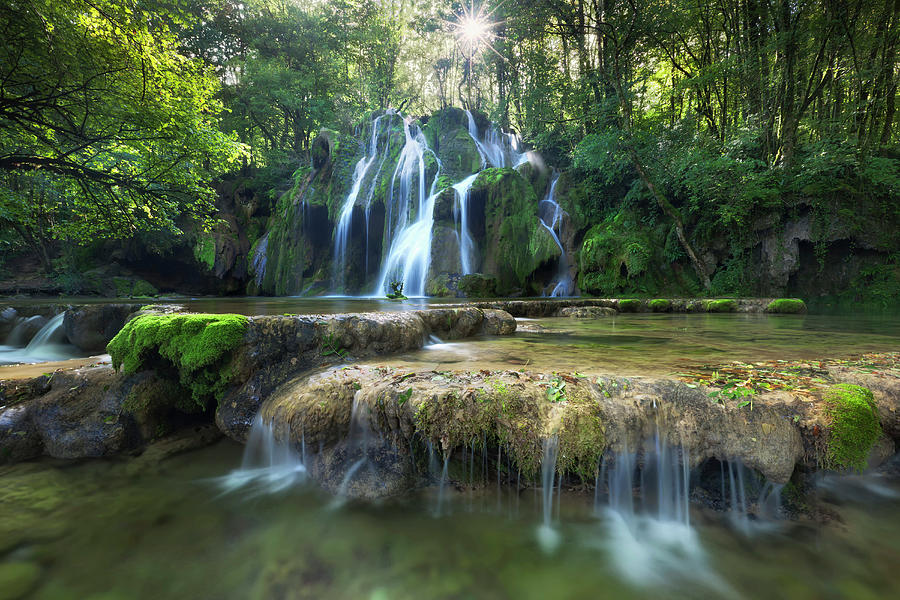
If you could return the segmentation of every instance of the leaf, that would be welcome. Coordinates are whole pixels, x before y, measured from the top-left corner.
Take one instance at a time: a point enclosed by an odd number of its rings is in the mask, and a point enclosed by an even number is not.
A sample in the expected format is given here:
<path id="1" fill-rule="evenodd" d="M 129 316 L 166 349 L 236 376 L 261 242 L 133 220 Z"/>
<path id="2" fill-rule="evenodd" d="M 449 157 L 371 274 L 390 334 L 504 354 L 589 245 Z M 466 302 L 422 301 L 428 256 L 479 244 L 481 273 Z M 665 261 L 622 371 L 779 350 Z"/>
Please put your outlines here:
<path id="1" fill-rule="evenodd" d="M 397 405 L 401 406 L 410 399 L 412 394 L 413 390 L 412 388 L 408 388 L 405 392 L 400 393 L 398 396 Z"/>

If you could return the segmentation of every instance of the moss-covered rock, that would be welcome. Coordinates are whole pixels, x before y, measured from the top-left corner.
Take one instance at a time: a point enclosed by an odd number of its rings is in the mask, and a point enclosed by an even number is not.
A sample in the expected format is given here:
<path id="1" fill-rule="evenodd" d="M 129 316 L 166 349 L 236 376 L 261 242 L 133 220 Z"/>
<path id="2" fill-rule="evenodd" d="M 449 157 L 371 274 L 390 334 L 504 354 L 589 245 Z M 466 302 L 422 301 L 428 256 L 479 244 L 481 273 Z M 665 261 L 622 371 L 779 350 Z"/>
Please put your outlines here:
<path id="1" fill-rule="evenodd" d="M 738 304 L 734 299 L 714 299 L 703 302 L 706 312 L 715 313 L 728 313 L 737 312 Z"/>
<path id="2" fill-rule="evenodd" d="M 584 237 L 579 257 L 580 263 L 579 287 L 590 294 L 614 294 L 628 289 L 632 283 L 647 272 L 652 258 L 651 249 L 656 245 L 651 242 L 646 229 L 635 226 L 633 214 L 624 211 L 608 217 L 604 222 L 592 227 Z"/>
<path id="3" fill-rule="evenodd" d="M 878 411 L 871 391 L 864 387 L 848 384 L 840 384 L 832 387 L 824 397 L 825 411 L 831 422 L 826 454 L 826 467 L 834 469 L 854 469 L 860 471 L 865 469 L 870 451 L 882 433 Z"/>
<path id="4" fill-rule="evenodd" d="M 670 300 L 664 299 L 653 299 L 649 301 L 648 306 L 652 312 L 656 312 L 659 313 L 664 312 L 668 312 L 672 309 L 672 304 Z"/>
<path id="5" fill-rule="evenodd" d="M 804 313 L 807 309 L 805 302 L 801 299 L 789 298 L 780 298 L 774 300 L 767 305 L 766 312 L 770 313 L 793 314 Z"/>
<path id="6" fill-rule="evenodd" d="M 466 297 L 471 298 L 492 298 L 497 296 L 497 281 L 495 277 L 478 273 L 473 273 L 462 277 L 459 282 L 458 287 L 459 291 Z"/>
<path id="7" fill-rule="evenodd" d="M 634 313 L 639 312 L 643 309 L 643 304 L 641 300 L 635 299 L 622 299 L 618 301 L 617 307 L 619 312 L 630 313 Z"/>
<path id="8" fill-rule="evenodd" d="M 546 263 L 558 261 L 559 249 L 552 237 L 539 223 L 537 198 L 529 183 L 513 169 L 490 168 L 481 172 L 473 184 L 471 195 L 484 203 L 485 233 L 481 243 L 484 260 L 482 272 L 497 276 L 501 291 L 524 287 L 527 281 L 537 268 Z"/>
<path id="9" fill-rule="evenodd" d="M 161 360 L 177 370 L 181 383 L 190 390 L 194 402 L 201 408 L 205 408 L 210 400 L 220 398 L 231 380 L 231 372 L 227 365 L 230 352 L 241 343 L 248 326 L 247 318 L 240 315 L 175 314 L 171 315 L 147 314 L 131 319 L 112 340 L 107 347 L 115 369 L 131 374 L 144 367 L 153 366 Z"/>

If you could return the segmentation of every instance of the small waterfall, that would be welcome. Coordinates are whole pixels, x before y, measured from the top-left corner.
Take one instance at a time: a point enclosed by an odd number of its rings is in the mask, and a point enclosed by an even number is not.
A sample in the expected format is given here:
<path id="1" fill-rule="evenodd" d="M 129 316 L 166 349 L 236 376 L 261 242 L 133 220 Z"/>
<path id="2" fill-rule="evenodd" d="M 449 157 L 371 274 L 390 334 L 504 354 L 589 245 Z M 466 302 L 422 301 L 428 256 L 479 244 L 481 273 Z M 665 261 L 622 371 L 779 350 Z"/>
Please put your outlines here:
<path id="1" fill-rule="evenodd" d="M 292 448 L 287 435 L 278 435 L 272 422 L 266 422 L 259 412 L 254 419 L 245 448 L 241 468 L 233 471 L 218 481 L 225 493 L 235 491 L 242 488 L 248 488 L 256 495 L 279 492 L 306 480 L 305 453 L 305 443 L 301 445 L 300 455 Z"/>
<path id="2" fill-rule="evenodd" d="M 65 333 L 63 328 L 63 324 L 65 313 L 63 312 L 55 316 L 51 319 L 42 327 L 28 344 L 25 349 L 25 355 L 41 355 L 47 346 L 63 344 Z"/>
<path id="3" fill-rule="evenodd" d="M 778 519 L 781 506 L 781 492 L 783 485 L 761 480 L 760 476 L 747 469 L 740 460 L 729 460 L 727 481 L 724 472 L 724 465 L 721 466 L 722 474 L 722 502 L 728 501 L 728 514 L 732 527 L 748 537 L 757 530 L 770 528 L 774 521 Z M 725 491 L 726 480 L 728 485 L 728 495 Z"/>
<path id="4" fill-rule="evenodd" d="M 334 243 L 334 256 L 332 286 L 336 292 L 344 292 L 345 276 L 347 268 L 347 253 L 352 222 L 353 209 L 357 202 L 362 187 L 366 180 L 371 168 L 376 162 L 379 156 L 379 147 L 378 143 L 381 132 L 381 124 L 386 117 L 389 121 L 394 113 L 388 112 L 376 118 L 372 124 L 372 131 L 365 155 L 357 163 L 355 167 L 350 191 L 342 207 L 335 232 Z M 368 220 L 369 206 L 377 179 L 378 172 L 371 180 L 366 200 L 366 228 L 368 231 Z M 388 153 L 389 139 L 382 149 L 384 155 L 378 167 L 379 174 L 383 166 Z"/>
<path id="5" fill-rule="evenodd" d="M 515 168 L 528 161 L 528 152 L 520 152 L 520 140 L 517 135 L 500 131 L 498 127 L 492 127 L 481 137 L 471 111 L 466 110 L 469 134 L 475 143 L 482 160 L 482 170 L 489 165 L 493 167 L 510 167 Z"/>
<path id="6" fill-rule="evenodd" d="M 32 323 L 36 320 L 40 320 L 44 318 L 40 314 L 25 318 L 20 318 L 8 336 L 4 344 L 11 347 L 24 347 L 27 343 L 25 336 L 30 323 Z"/>
<path id="7" fill-rule="evenodd" d="M 468 209 L 469 193 L 471 188 L 478 176 L 477 173 L 470 176 L 453 186 L 456 198 L 456 203 L 454 206 L 454 216 L 458 223 L 459 227 L 458 238 L 459 236 L 460 258 L 460 262 L 463 276 L 473 272 L 474 244 L 469 228 L 468 213 Z"/>
<path id="8" fill-rule="evenodd" d="M 549 554 L 556 550 L 560 541 L 560 535 L 553 527 L 552 523 L 553 515 L 554 483 L 556 476 L 556 468 L 558 452 L 558 436 L 554 435 L 543 440 L 543 454 L 541 470 L 542 478 L 542 487 L 541 491 L 543 514 L 543 521 L 536 532 L 539 545 L 543 551 Z"/>
<path id="9" fill-rule="evenodd" d="M 556 282 L 550 296 L 554 297 L 569 296 L 574 292 L 574 282 L 570 273 L 567 256 L 559 237 L 561 230 L 564 212 L 555 199 L 555 192 L 559 177 L 559 173 L 554 173 L 547 196 L 540 202 L 539 215 L 541 225 L 549 232 L 560 251 L 560 257 L 557 271 Z"/>
<path id="10" fill-rule="evenodd" d="M 404 293 L 409 296 L 424 296 L 426 280 L 431 261 L 431 247 L 437 184 L 441 169 L 441 164 L 437 156 L 429 147 L 421 130 L 404 120 L 404 129 L 406 141 L 393 176 L 387 220 L 389 230 L 396 232 L 390 236 L 390 248 L 382 265 L 374 295 L 382 296 L 389 292 L 389 284 L 395 280 L 403 282 Z M 426 193 L 426 156 L 432 157 L 438 167 Z M 418 182 L 416 198 L 417 202 L 414 206 L 413 182 Z M 415 214 L 415 220 L 410 219 Z"/>
<path id="11" fill-rule="evenodd" d="M 257 245 L 251 262 L 254 277 L 257 287 L 261 286 L 265 276 L 267 261 L 267 252 L 269 236 L 267 232 Z"/>
<path id="12" fill-rule="evenodd" d="M 608 502 L 605 510 L 601 505 L 594 508 L 604 516 L 608 531 L 607 544 L 613 562 L 624 577 L 635 585 L 664 585 L 678 578 L 690 579 L 692 583 L 700 583 L 725 596 L 734 595 L 726 583 L 714 573 L 708 563 L 697 532 L 691 527 L 689 502 L 690 490 L 690 460 L 686 449 L 668 443 L 657 429 L 652 439 L 642 445 L 639 452 L 632 452 L 626 447 L 613 457 L 605 457 L 600 484 L 605 476 L 608 492 Z"/>

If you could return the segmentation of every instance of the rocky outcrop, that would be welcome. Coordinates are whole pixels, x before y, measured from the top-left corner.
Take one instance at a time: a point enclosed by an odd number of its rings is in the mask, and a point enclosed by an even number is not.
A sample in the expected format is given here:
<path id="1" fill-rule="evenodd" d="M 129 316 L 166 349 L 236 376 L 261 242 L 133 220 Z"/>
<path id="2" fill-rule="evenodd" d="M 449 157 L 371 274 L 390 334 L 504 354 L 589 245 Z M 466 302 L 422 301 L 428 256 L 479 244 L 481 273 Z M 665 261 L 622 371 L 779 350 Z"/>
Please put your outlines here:
<path id="1" fill-rule="evenodd" d="M 235 439 L 244 439 L 261 404 L 274 390 L 292 374 L 350 360 L 391 354 L 421 348 L 431 334 L 448 341 L 478 335 L 509 335 L 515 331 L 515 321 L 509 314 L 489 309 L 466 307 L 404 312 L 290 317 L 252 317 L 243 344 L 235 351 L 232 366 L 238 385 L 224 396 L 216 413 L 216 420 L 223 432 Z"/>
<path id="2" fill-rule="evenodd" d="M 92 353 L 104 352 L 107 344 L 123 326 L 128 318 L 140 306 L 133 304 L 95 304 L 70 308 L 66 312 L 63 323 L 66 335 L 70 343 L 85 352 Z"/>
<path id="3" fill-rule="evenodd" d="M 260 409 L 263 422 L 271 422 L 280 436 L 298 447 L 305 443 L 311 474 L 332 489 L 353 464 L 363 464 L 392 483 L 371 487 L 359 481 L 358 495 L 371 496 L 412 485 L 423 468 L 417 463 L 430 447 L 442 457 L 461 458 L 466 447 L 486 444 L 488 457 L 501 455 L 524 480 L 536 480 L 540 471 L 543 440 L 555 436 L 559 442 L 558 472 L 591 484 L 603 454 L 639 449 L 645 441 L 659 436 L 676 445 L 694 468 L 710 459 L 740 463 L 752 468 L 774 483 L 787 483 L 797 467 L 814 471 L 822 466 L 832 422 L 820 401 L 808 402 L 784 393 L 758 394 L 750 408 L 737 402 L 718 403 L 710 399 L 707 389 L 664 378 L 580 377 L 524 371 L 439 372 L 431 371 L 408 373 L 384 367 L 361 366 L 347 369 L 327 369 L 311 376 L 298 377 L 278 387 Z M 876 394 L 884 432 L 880 441 L 869 449 L 870 464 L 876 465 L 892 454 L 897 439 L 896 412 L 900 407 L 900 389 Z M 842 378 L 874 385 L 865 373 L 841 373 Z M 366 445 L 371 444 L 372 459 L 367 458 Z"/>

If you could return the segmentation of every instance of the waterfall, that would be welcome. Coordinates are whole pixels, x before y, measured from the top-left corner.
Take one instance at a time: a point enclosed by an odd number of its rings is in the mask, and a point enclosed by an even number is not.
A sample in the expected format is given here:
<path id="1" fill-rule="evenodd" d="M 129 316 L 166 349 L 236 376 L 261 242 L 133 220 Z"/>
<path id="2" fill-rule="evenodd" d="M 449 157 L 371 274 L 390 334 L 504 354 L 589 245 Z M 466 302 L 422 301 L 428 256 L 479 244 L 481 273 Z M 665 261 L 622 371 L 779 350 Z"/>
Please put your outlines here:
<path id="1" fill-rule="evenodd" d="M 569 271 L 569 266 L 567 256 L 559 237 L 564 212 L 555 199 L 555 192 L 559 177 L 559 173 L 554 173 L 547 196 L 540 202 L 539 211 L 540 224 L 549 232 L 560 251 L 560 256 L 555 284 L 550 294 L 552 297 L 569 296 L 574 292 L 574 282 Z"/>
<path id="2" fill-rule="evenodd" d="M 636 585 L 665 585 L 674 579 L 683 578 L 708 587 L 721 596 L 733 596 L 735 592 L 711 569 L 696 530 L 691 525 L 689 500 L 690 496 L 690 459 L 686 449 L 669 443 L 657 428 L 652 439 L 643 444 L 638 452 L 630 452 L 627 446 L 613 457 L 605 457 L 601 470 L 607 482 L 608 498 L 606 507 L 598 506 L 594 509 L 604 516 L 608 532 L 605 540 L 612 560 L 623 577 Z"/>
<path id="3" fill-rule="evenodd" d="M 393 176 L 388 207 L 387 229 L 396 232 L 390 236 L 390 248 L 382 265 L 374 295 L 383 296 L 388 292 L 390 283 L 395 280 L 403 283 L 405 294 L 409 296 L 424 296 L 426 280 L 431 260 L 431 246 L 437 183 L 441 169 L 441 163 L 437 156 L 429 147 L 421 130 L 404 120 L 404 130 L 406 141 Z M 426 156 L 432 157 L 438 167 L 426 193 Z M 417 184 L 417 195 L 413 195 L 414 180 Z"/>
<path id="4" fill-rule="evenodd" d="M 267 232 L 264 237 L 258 242 L 251 263 L 254 277 L 257 287 L 261 286 L 265 276 L 267 260 L 267 252 L 269 235 Z"/>
<path id="5" fill-rule="evenodd" d="M 345 276 L 347 268 L 347 252 L 352 221 L 353 210 L 359 197 L 360 191 L 366 180 L 371 168 L 376 162 L 379 157 L 378 141 L 381 133 L 381 123 L 387 117 L 389 122 L 394 113 L 388 112 L 375 119 L 372 125 L 372 131 L 366 153 L 357 163 L 355 167 L 350 191 L 342 206 L 334 238 L 334 255 L 332 285 L 335 292 L 344 292 Z M 366 228 L 368 232 L 368 222 L 369 206 L 380 171 L 383 166 L 389 152 L 389 137 L 382 150 L 384 156 L 380 162 L 376 175 L 372 177 L 366 200 Z"/>
<path id="6" fill-rule="evenodd" d="M 478 175 L 477 173 L 470 176 L 453 186 L 456 198 L 456 203 L 454 206 L 454 215 L 459 225 L 459 232 L 458 232 L 460 252 L 460 263 L 463 275 L 471 274 L 473 270 L 472 266 L 474 249 L 474 243 L 470 232 L 468 218 L 468 210 L 469 192 Z"/>
<path id="7" fill-rule="evenodd" d="M 554 483 L 556 476 L 556 467 L 558 452 L 558 436 L 555 435 L 543 441 L 542 476 L 542 486 L 541 493 L 543 513 L 543 521 L 537 532 L 538 543 L 544 552 L 551 553 L 558 547 L 560 539 L 559 533 L 554 529 L 552 524 L 554 489 Z M 561 478 L 560 480 L 560 492 L 561 490 Z"/>
<path id="8" fill-rule="evenodd" d="M 46 323 L 26 346 L 25 351 L 25 355 L 42 355 L 48 346 L 62 344 L 65 336 L 63 328 L 63 323 L 65 314 L 64 312 L 55 316 Z"/>
<path id="9" fill-rule="evenodd" d="M 520 141 L 518 136 L 514 134 L 501 132 L 498 127 L 492 127 L 481 137 L 471 111 L 466 110 L 469 134 L 475 143 L 482 160 L 482 170 L 489 165 L 493 167 L 517 167 L 528 161 L 528 153 L 519 151 Z"/>
<path id="10" fill-rule="evenodd" d="M 292 448 L 287 435 L 278 435 L 272 422 L 266 422 L 259 412 L 254 419 L 244 451 L 241 468 L 219 479 L 219 483 L 225 493 L 248 487 L 254 494 L 277 493 L 305 480 L 306 470 L 305 443 L 301 445 L 300 455 Z"/>

